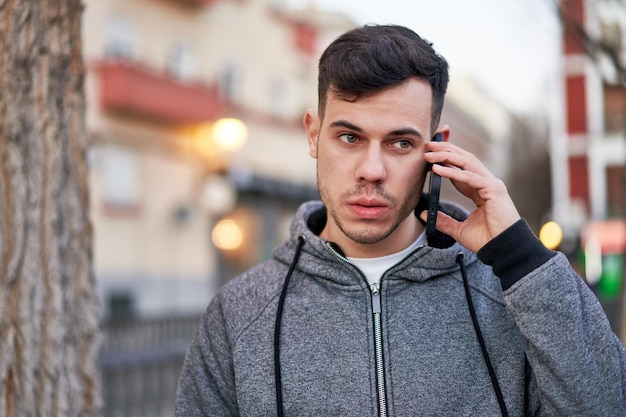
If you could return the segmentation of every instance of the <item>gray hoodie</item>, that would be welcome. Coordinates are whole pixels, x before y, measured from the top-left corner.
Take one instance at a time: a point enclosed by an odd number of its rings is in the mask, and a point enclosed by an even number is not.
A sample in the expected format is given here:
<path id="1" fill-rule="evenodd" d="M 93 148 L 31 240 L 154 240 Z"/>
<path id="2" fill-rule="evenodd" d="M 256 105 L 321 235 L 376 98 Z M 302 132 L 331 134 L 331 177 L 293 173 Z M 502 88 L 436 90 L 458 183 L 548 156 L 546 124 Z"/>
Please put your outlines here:
<path id="1" fill-rule="evenodd" d="M 370 286 L 360 271 L 342 256 L 339 248 L 317 237 L 325 221 L 325 210 L 319 201 L 302 204 L 291 226 L 291 239 L 274 251 L 273 257 L 227 283 L 209 304 L 187 354 L 179 383 L 176 413 L 178 417 L 213 416 L 277 416 L 277 397 L 287 416 L 498 416 L 502 414 L 488 367 L 492 368 L 509 416 L 626 416 L 626 350 L 612 331 L 599 303 L 563 255 L 546 250 L 521 220 L 475 255 L 452 240 L 441 247 L 423 246 L 384 273 L 379 289 Z M 274 341 L 281 290 L 291 264 L 294 268 L 281 309 L 279 344 Z M 466 272 L 480 335 L 473 326 L 461 272 L 461 262 Z M 482 355 L 477 336 L 482 336 L 488 357 Z M 282 382 L 277 389 L 275 368 Z M 300 254 L 296 254 L 298 243 L 303 243 Z"/>

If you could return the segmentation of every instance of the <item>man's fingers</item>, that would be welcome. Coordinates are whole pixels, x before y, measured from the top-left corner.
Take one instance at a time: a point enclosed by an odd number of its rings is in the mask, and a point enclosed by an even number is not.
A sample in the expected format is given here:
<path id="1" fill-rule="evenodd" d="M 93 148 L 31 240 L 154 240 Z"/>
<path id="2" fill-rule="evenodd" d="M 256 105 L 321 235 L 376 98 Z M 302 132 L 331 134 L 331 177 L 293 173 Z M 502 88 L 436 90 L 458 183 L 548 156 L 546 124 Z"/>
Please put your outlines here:
<path id="1" fill-rule="evenodd" d="M 456 220 L 450 216 L 440 211 L 439 211 L 437 215 L 436 224 L 436 229 L 441 232 L 451 237 L 455 240 L 458 240 L 459 221 Z M 420 217 L 425 223 L 427 220 L 427 210 L 421 212 Z"/>

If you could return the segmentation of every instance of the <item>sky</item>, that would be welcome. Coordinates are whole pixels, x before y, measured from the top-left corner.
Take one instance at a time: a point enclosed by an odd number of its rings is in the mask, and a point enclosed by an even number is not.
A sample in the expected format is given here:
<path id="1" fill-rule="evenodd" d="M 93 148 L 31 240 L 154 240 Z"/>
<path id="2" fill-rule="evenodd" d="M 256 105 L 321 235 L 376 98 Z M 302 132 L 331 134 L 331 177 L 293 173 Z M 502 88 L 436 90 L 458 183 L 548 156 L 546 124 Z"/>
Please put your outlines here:
<path id="1" fill-rule="evenodd" d="M 372 23 L 383 24 L 390 23 L 408 26 L 434 44 L 435 49 L 447 59 L 450 65 L 451 87 L 456 77 L 469 76 L 505 106 L 514 112 L 530 114 L 545 111 L 549 108 L 546 92 L 553 86 L 557 75 L 560 32 L 554 4 L 555 0 L 342 0 L 287 0 L 289 5 L 297 9 L 313 3 L 319 9 L 343 13 L 359 24 Z"/>

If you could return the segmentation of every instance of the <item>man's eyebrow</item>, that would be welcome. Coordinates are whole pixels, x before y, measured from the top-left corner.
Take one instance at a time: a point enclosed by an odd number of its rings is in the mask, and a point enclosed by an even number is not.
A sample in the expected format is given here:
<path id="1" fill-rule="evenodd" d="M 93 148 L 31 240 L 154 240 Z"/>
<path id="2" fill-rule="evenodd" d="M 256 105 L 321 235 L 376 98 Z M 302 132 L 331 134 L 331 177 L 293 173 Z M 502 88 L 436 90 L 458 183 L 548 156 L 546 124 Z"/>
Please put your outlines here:
<path id="1" fill-rule="evenodd" d="M 341 127 L 360 132 L 364 131 L 363 130 L 363 129 L 347 121 L 343 120 L 339 120 L 332 122 L 329 126 L 332 128 Z"/>
<path id="2" fill-rule="evenodd" d="M 390 136 L 405 136 L 410 135 L 417 136 L 423 139 L 423 135 L 417 130 L 413 128 L 407 127 L 390 132 Z"/>
<path id="3" fill-rule="evenodd" d="M 416 136 L 420 138 L 425 137 L 419 131 L 411 127 L 407 127 L 405 128 L 397 129 L 389 132 L 389 136 L 408 136 L 406 135 Z M 358 132 L 362 132 L 363 130 L 362 128 L 351 123 L 345 120 L 339 120 L 332 122 L 329 126 L 332 128 L 337 128 L 337 127 L 349 129 Z"/>

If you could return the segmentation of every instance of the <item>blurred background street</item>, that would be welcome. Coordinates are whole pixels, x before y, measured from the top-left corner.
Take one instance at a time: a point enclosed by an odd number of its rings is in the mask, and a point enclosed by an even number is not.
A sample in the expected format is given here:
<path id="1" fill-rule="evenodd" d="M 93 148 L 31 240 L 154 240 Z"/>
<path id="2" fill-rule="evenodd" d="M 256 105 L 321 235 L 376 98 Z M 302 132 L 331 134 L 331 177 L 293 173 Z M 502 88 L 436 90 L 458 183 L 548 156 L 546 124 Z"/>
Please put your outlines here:
<path id="1" fill-rule="evenodd" d="M 452 126 L 451 141 L 479 156 L 492 172 L 504 180 L 521 213 L 546 246 L 563 251 L 599 297 L 617 334 L 626 341 L 626 321 L 623 317 L 626 235 L 626 4 L 617 0 L 491 0 L 389 1 L 300 0 L 84 0 L 83 51 L 86 62 L 87 127 L 91 146 L 89 157 L 95 268 L 104 336 L 101 359 L 106 416 L 172 416 L 179 368 L 200 316 L 218 288 L 234 276 L 271 255 L 272 249 L 286 239 L 291 218 L 300 203 L 317 197 L 314 159 L 310 157 L 301 118 L 307 109 L 317 107 L 317 61 L 324 48 L 343 31 L 367 23 L 407 25 L 429 40 L 451 65 L 451 81 L 441 122 Z M 471 208 L 470 203 L 445 183 L 443 197 Z"/>

